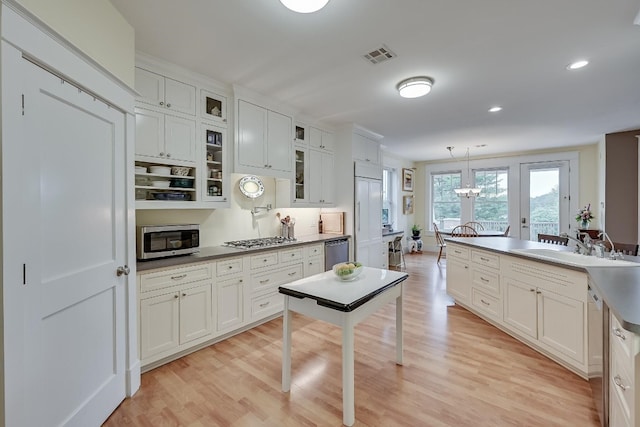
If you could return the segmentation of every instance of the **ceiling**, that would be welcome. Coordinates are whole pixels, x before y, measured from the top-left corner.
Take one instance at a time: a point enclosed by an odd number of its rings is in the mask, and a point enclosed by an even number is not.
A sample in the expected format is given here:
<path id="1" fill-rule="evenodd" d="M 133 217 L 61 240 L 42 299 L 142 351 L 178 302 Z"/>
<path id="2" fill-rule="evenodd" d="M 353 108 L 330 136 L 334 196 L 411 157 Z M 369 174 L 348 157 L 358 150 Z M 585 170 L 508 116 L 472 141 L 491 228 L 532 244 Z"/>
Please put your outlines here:
<path id="1" fill-rule="evenodd" d="M 633 25 L 640 9 L 640 0 L 463 0 L 331 0 L 323 10 L 312 14 L 299 14 L 288 10 L 277 0 L 110 0 L 135 29 L 137 50 L 211 77 L 220 82 L 239 85 L 286 104 L 334 129 L 352 122 L 384 136 L 383 144 L 388 152 L 416 161 L 450 158 L 446 146 L 454 146 L 453 154 L 462 156 L 469 146 L 471 157 L 596 143 L 603 134 L 640 128 L 640 25 Z M 424 74 L 436 80 L 432 92 L 423 98 L 401 99 L 395 88 L 399 81 Z M 397 57 L 373 66 L 361 56 L 385 44 Z M 579 58 L 591 61 L 587 67 L 570 72 L 565 66 Z M 494 104 L 504 107 L 500 113 L 487 112 Z"/>

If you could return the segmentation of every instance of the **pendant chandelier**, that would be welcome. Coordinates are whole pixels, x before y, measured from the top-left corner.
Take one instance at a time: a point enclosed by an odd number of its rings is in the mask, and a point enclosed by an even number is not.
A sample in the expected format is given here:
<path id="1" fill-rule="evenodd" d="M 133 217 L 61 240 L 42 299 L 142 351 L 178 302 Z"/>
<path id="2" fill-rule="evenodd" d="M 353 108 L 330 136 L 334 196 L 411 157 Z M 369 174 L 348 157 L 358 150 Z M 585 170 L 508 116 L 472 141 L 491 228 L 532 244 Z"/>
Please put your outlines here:
<path id="1" fill-rule="evenodd" d="M 467 183 L 465 187 L 457 188 L 454 189 L 455 193 L 460 197 L 465 197 L 467 198 L 476 197 L 480 194 L 481 190 L 480 188 L 470 186 L 470 178 L 471 176 L 470 171 L 469 148 L 468 146 L 466 150 L 467 168 Z M 449 146 L 451 147 L 447 147 L 452 157 L 454 158 L 452 151 L 453 147 Z"/>

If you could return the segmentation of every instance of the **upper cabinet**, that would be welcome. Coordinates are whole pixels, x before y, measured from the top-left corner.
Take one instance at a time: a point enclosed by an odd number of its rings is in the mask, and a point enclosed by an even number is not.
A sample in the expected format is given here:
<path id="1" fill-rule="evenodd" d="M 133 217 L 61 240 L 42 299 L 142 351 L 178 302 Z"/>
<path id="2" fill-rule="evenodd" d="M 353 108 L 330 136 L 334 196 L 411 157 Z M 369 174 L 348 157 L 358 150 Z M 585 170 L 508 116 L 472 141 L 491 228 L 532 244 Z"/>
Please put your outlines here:
<path id="1" fill-rule="evenodd" d="M 217 123 L 226 125 L 227 121 L 227 97 L 204 89 L 201 92 L 201 102 L 200 109 L 202 118 Z"/>
<path id="2" fill-rule="evenodd" d="M 136 67 L 135 72 L 135 88 L 140 94 L 138 101 L 160 108 L 191 115 L 196 115 L 196 90 L 195 86 L 175 80 L 147 70 L 142 68 Z"/>
<path id="3" fill-rule="evenodd" d="M 311 147 L 329 151 L 334 151 L 334 137 L 333 133 L 325 131 L 315 127 L 309 127 L 309 146 Z"/>
<path id="4" fill-rule="evenodd" d="M 367 162 L 374 164 L 381 164 L 381 157 L 380 144 L 379 142 L 356 133 L 353 133 L 353 145 L 352 150 L 353 159 L 356 160 Z"/>
<path id="5" fill-rule="evenodd" d="M 135 102 L 135 157 L 136 173 L 135 192 L 137 209 L 210 208 L 228 207 L 230 202 L 229 191 L 229 177 L 232 170 L 229 159 L 231 150 L 227 138 L 227 96 L 223 90 L 213 89 L 217 86 L 199 76 L 158 61 L 143 60 L 136 68 L 136 89 L 140 95 Z M 196 97 L 200 93 L 200 103 Z"/>
<path id="6" fill-rule="evenodd" d="M 276 177 L 290 178 L 293 172 L 293 121 L 291 116 L 239 99 L 237 103 L 238 109 L 236 143 L 236 173 L 250 173 Z"/>

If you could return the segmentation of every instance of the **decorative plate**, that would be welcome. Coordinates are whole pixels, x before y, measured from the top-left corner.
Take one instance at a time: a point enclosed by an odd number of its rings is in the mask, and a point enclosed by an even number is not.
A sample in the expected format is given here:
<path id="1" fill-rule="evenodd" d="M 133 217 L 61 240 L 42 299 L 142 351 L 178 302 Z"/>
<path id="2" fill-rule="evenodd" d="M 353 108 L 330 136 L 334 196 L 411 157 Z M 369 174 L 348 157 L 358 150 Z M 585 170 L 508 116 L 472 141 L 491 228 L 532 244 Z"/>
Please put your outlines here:
<path id="1" fill-rule="evenodd" d="M 262 182 L 259 178 L 255 176 L 250 175 L 244 177 L 240 180 L 239 185 L 240 190 L 245 197 L 249 198 L 254 199 L 261 196 L 264 192 L 264 186 Z"/>

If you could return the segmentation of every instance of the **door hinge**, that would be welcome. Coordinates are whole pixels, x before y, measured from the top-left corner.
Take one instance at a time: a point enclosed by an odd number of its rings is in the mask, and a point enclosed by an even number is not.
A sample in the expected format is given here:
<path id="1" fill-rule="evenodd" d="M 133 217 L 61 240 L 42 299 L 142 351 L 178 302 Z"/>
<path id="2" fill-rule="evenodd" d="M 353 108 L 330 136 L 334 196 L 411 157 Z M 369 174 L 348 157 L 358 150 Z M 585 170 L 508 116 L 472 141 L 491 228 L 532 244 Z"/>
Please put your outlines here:
<path id="1" fill-rule="evenodd" d="M 22 113 L 23 117 L 25 113 L 24 106 L 25 108 L 24 95 L 23 93 L 21 97 L 22 99 Z"/>

